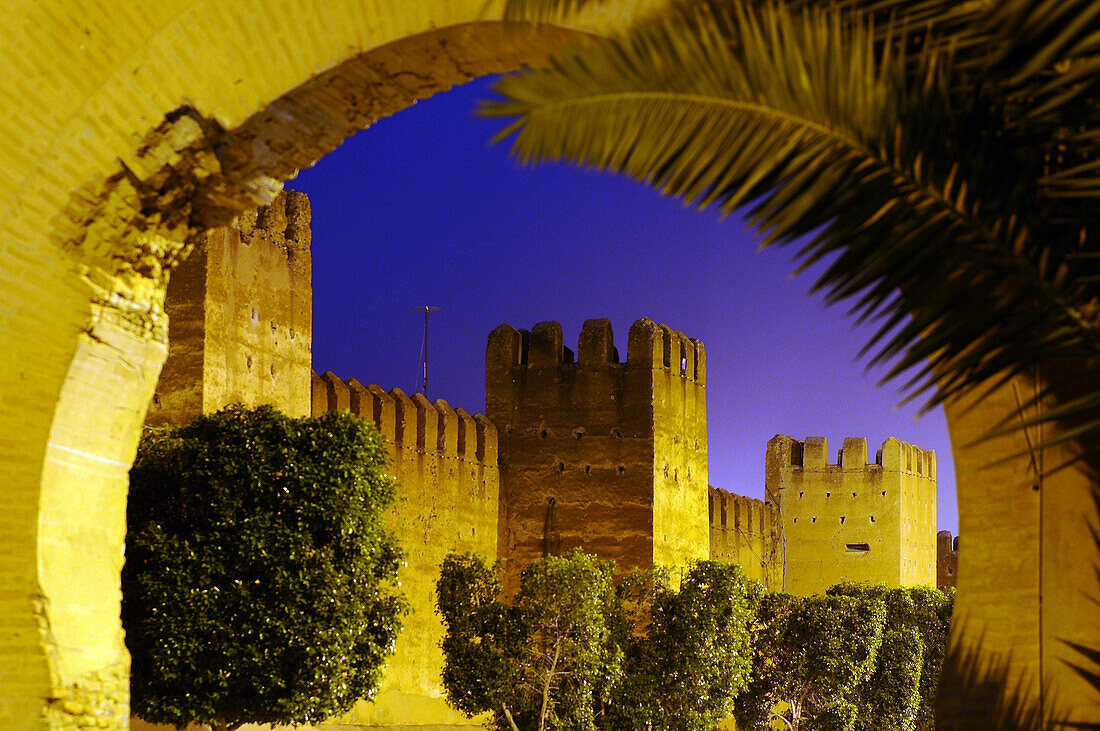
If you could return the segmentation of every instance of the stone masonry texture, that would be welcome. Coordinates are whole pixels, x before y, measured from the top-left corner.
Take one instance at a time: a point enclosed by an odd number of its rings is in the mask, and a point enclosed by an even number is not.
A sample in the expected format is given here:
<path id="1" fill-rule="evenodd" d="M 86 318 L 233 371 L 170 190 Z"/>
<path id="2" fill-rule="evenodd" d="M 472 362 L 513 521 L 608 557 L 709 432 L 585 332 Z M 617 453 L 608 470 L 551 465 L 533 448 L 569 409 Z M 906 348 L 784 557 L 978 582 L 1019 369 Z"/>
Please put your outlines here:
<path id="1" fill-rule="evenodd" d="M 500 33 L 500 3 L 477 0 L 288 0 L 274 4 L 265 0 L 60 0 L 11 5 L 0 30 L 0 93 L 7 112 L 0 121 L 0 248 L 0 350 L 8 358 L 0 372 L 0 483 L 0 556 L 0 728 L 16 731 L 125 727 L 126 683 L 112 681 L 128 664 L 118 616 L 127 474 L 167 350 L 165 295 L 170 273 L 210 230 L 229 225 L 240 213 L 271 202 L 285 181 L 361 129 L 417 100 L 475 77 L 537 64 L 572 36 L 608 34 L 667 0 L 609 0 L 578 19 L 516 33 Z M 1071 641 L 1097 644 L 1094 474 L 1080 465 L 1053 474 L 1048 470 L 1084 446 L 1075 440 L 1044 450 L 1020 433 L 973 446 L 994 426 L 1018 418 L 1030 396 L 1057 379 L 1057 373 L 1017 375 L 978 403 L 966 397 L 948 404 L 965 547 L 959 556 L 958 615 L 952 642 L 989 658 L 1007 656 L 1015 678 L 1047 678 L 1079 719 L 1095 721 L 1099 697 L 1067 664 Z M 941 729 L 968 728 L 966 706 L 948 692 L 941 699 Z M 1041 436 L 1054 439 L 1069 430 L 1053 424 Z M 653 506 L 659 521 L 676 505 Z"/>

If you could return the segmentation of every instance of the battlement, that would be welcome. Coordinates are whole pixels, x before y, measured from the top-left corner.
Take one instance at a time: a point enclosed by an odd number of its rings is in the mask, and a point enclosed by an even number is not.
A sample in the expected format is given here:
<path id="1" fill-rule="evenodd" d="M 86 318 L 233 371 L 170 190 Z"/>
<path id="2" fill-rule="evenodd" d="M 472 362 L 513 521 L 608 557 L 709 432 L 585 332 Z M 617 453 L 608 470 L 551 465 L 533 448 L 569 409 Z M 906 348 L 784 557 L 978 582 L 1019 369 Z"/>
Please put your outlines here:
<path id="1" fill-rule="evenodd" d="M 748 577 L 760 581 L 769 587 L 778 587 L 782 584 L 783 562 L 780 553 L 782 542 L 782 522 L 778 508 L 773 503 L 731 493 L 723 489 L 710 486 L 708 491 L 710 558 L 740 564 Z"/>
<path id="2" fill-rule="evenodd" d="M 934 450 L 926 450 L 892 437 L 887 438 L 877 452 L 875 463 L 868 463 L 868 450 L 865 438 L 846 438 L 835 463 L 829 463 L 827 440 L 823 437 L 808 437 L 802 442 L 785 435 L 777 435 L 768 442 L 767 453 L 768 465 L 780 468 L 800 468 L 806 470 L 818 470 L 835 469 L 847 471 L 882 468 L 882 470 L 936 480 L 936 456 Z"/>
<path id="3" fill-rule="evenodd" d="M 761 537 L 766 535 L 774 526 L 778 525 L 779 515 L 776 506 L 759 499 L 735 494 L 720 488 L 709 486 L 708 495 L 709 518 L 711 527 L 726 530 L 734 529 L 746 535 Z"/>
<path id="4" fill-rule="evenodd" d="M 312 371 L 312 412 L 314 416 L 333 410 L 347 410 L 361 417 L 372 419 L 388 442 L 397 448 L 489 465 L 495 467 L 497 463 L 497 434 L 494 425 L 483 415 L 471 415 L 462 408 L 454 409 L 442 398 L 431 402 L 421 393 L 410 397 L 397 387 L 387 392 L 378 385 L 365 386 L 355 378 L 344 381 L 330 371 L 320 375 Z"/>
<path id="5" fill-rule="evenodd" d="M 236 220 L 236 228 L 240 231 L 242 243 L 248 245 L 253 238 L 258 238 L 279 244 L 291 252 L 309 250 L 311 245 L 311 208 L 307 194 L 291 190 L 284 190 L 267 206 L 241 213 Z"/>
<path id="6" fill-rule="evenodd" d="M 623 364 L 614 343 L 611 322 L 606 319 L 591 319 L 584 322 L 576 353 L 565 346 L 560 323 L 551 321 L 537 323 L 530 331 L 518 330 L 507 324 L 500 325 L 489 336 L 487 350 L 487 366 L 504 367 L 555 368 L 568 365 L 600 369 Z M 664 325 L 658 325 L 648 318 L 642 318 L 631 326 L 628 337 L 627 364 L 666 369 L 700 385 L 705 385 L 706 371 L 705 349 L 702 343 Z"/>

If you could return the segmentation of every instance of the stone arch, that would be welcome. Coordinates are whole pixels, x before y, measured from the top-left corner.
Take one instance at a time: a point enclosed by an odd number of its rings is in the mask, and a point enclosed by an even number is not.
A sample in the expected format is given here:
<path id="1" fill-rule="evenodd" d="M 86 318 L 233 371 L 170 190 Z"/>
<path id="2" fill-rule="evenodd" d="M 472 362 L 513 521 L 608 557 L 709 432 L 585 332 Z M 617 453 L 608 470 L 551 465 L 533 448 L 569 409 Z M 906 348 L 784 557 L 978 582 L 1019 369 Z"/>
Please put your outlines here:
<path id="1" fill-rule="evenodd" d="M 4 211 L 0 341 L 8 366 L 0 371 L 3 503 L 0 534 L 0 726 L 7 729 L 128 728 L 128 661 L 118 620 L 127 474 L 150 397 L 166 354 L 163 308 L 167 274 L 201 232 L 228 222 L 242 210 L 270 201 L 284 181 L 371 122 L 456 83 L 536 62 L 572 35 L 601 32 L 658 2 L 627 0 L 568 26 L 505 31 L 499 21 L 502 3 L 467 0 L 319 2 L 315 0 L 187 0 L 150 4 L 95 1 L 19 10 L 6 29 L 3 46 L 5 119 L 0 208 Z"/>
<path id="2" fill-rule="evenodd" d="M 68 0 L 11 12 L 0 48 L 4 68 L 0 208 L 4 212 L 0 282 L 0 347 L 8 359 L 0 374 L 0 506 L 0 727 L 12 729 L 74 728 L 103 721 L 108 729 L 127 727 L 127 660 L 118 621 L 118 578 L 125 525 L 126 474 L 165 352 L 164 291 L 167 273 L 201 231 L 227 222 L 242 209 L 269 201 L 279 183 L 376 119 L 457 82 L 536 61 L 567 37 L 583 32 L 598 33 L 665 0 L 621 0 L 571 24 L 510 35 L 500 32 L 500 0 L 340 0 L 178 0 L 155 3 Z M 1066 550 L 1054 573 L 1042 571 L 1041 548 L 1073 517 L 1045 485 L 1025 507 L 1035 517 L 1015 533 L 1001 531 L 987 506 L 989 478 L 960 487 L 963 541 L 959 578 L 962 598 L 982 621 L 1000 624 L 1037 601 L 1044 587 L 1070 602 L 1067 576 L 1081 577 L 1083 563 Z M 992 454 L 964 449 L 974 431 L 1013 411 L 1013 392 L 1001 390 L 985 414 L 960 402 L 948 409 L 961 484 Z M 1027 571 L 1036 588 L 993 611 L 989 601 L 1014 569 L 1003 557 L 1023 545 L 1035 557 Z M 1030 658 L 1042 658 L 1055 641 L 1040 623 L 1003 633 L 1006 648 L 1025 640 Z M 1080 506 L 1089 483 L 1070 475 L 1073 505 Z M 1022 670 L 1043 664 L 1028 658 Z M 1002 455 L 1019 445 L 1005 441 Z"/>

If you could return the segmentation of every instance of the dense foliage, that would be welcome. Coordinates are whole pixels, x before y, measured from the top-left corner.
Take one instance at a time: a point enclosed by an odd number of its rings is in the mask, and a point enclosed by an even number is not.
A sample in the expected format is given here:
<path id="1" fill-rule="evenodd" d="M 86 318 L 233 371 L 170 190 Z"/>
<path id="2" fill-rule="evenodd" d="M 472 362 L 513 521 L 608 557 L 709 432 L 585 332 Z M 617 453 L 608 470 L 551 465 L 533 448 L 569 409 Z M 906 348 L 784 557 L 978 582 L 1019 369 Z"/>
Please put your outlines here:
<path id="1" fill-rule="evenodd" d="M 438 605 L 446 626 L 444 684 L 451 704 L 469 714 L 491 711 L 496 729 L 673 729 L 687 731 L 710 731 L 729 713 L 734 695 L 747 680 L 750 664 L 747 635 L 757 596 L 738 566 L 703 561 L 690 568 L 675 591 L 656 573 L 631 575 L 612 588 L 612 564 L 575 552 L 565 557 L 550 557 L 529 567 L 522 575 L 520 589 L 511 606 L 501 601 L 499 584 L 492 569 L 476 556 L 451 554 L 444 562 L 438 587 Z"/>
<path id="2" fill-rule="evenodd" d="M 285 724 L 318 721 L 347 709 L 376 690 L 385 657 L 392 649 L 405 604 L 393 586 L 401 554 L 395 539 L 383 527 L 379 515 L 394 499 L 395 485 L 386 473 L 388 454 L 374 426 L 342 411 L 316 418 L 291 419 L 266 406 L 253 410 L 231 407 L 181 428 L 147 430 L 131 472 L 126 564 L 123 573 L 123 621 L 132 658 L 132 707 L 137 716 L 182 727 L 193 721 L 231 729 L 244 722 Z"/>
<path id="3" fill-rule="evenodd" d="M 930 587 L 908 587 L 889 589 L 883 586 L 843 584 L 829 589 L 829 595 L 870 598 L 882 601 L 886 611 L 883 638 L 874 673 L 857 689 L 855 702 L 857 707 L 855 731 L 935 731 L 934 701 L 946 650 L 954 598 Z"/>
<path id="4" fill-rule="evenodd" d="M 617 674 L 621 654 L 611 641 L 608 620 L 614 598 L 611 582 L 612 565 L 578 552 L 565 557 L 550 557 L 527 568 L 521 576 L 520 588 L 510 607 L 497 600 L 501 588 L 493 572 L 478 556 L 450 554 L 444 562 L 437 588 L 439 610 L 448 629 L 442 644 L 445 660 L 444 685 L 452 705 L 468 714 L 492 711 L 498 728 L 517 726 L 524 729 L 595 729 L 597 696 Z"/>
<path id="5" fill-rule="evenodd" d="M 874 673 L 885 627 L 886 607 L 879 598 L 843 596 L 821 596 L 799 597 L 777 593 L 765 595 L 760 604 L 752 636 L 754 655 L 752 677 L 746 689 L 736 698 L 736 716 L 739 728 L 753 731 L 769 729 L 772 718 L 783 718 L 792 730 L 811 729 L 815 731 L 851 731 L 857 716 L 858 690 Z"/>
<path id="6" fill-rule="evenodd" d="M 711 731 L 733 711 L 733 697 L 746 685 L 751 671 L 750 625 L 756 613 L 760 585 L 746 580 L 739 566 L 711 561 L 695 563 L 682 578 L 678 592 L 659 582 L 648 602 L 635 600 L 632 606 L 649 611 L 650 622 L 646 628 L 636 620 L 630 623 L 631 634 L 621 642 L 626 654 L 622 678 L 608 705 L 607 729 L 644 729 L 676 731 Z M 620 591 L 620 598 L 631 597 L 631 593 Z M 635 634 L 635 629 L 646 629 L 645 634 Z"/>

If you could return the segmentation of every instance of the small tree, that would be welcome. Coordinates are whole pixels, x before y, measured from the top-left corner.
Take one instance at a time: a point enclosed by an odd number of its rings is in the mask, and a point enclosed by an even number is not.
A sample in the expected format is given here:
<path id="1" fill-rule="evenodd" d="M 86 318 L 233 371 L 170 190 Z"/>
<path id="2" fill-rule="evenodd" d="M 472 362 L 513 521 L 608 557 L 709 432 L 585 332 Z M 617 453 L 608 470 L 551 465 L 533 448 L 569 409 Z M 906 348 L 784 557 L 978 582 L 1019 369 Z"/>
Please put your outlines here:
<path id="1" fill-rule="evenodd" d="M 954 595 L 946 595 L 931 587 L 912 587 L 892 588 L 848 583 L 835 586 L 827 590 L 830 595 L 882 600 L 886 611 L 883 638 L 874 673 L 860 686 L 855 695 L 857 710 L 855 731 L 935 731 L 934 702 L 947 644 Z"/>
<path id="2" fill-rule="evenodd" d="M 885 607 L 882 600 L 841 596 L 796 597 L 783 594 L 768 594 L 762 599 L 753 632 L 753 677 L 735 702 L 738 727 L 746 729 L 769 729 L 771 719 L 781 719 L 791 731 L 851 731 L 858 712 L 854 702 L 857 689 L 873 673 L 885 623 Z"/>
<path id="3" fill-rule="evenodd" d="M 401 554 L 394 537 L 383 528 L 379 515 L 394 499 L 395 485 L 386 474 L 388 455 L 375 427 L 343 411 L 316 418 L 291 419 L 266 406 L 253 410 L 233 406 L 183 427 L 146 431 L 131 472 L 126 564 L 123 573 L 123 621 L 132 658 L 132 707 L 145 720 L 185 726 L 196 721 L 224 731 L 248 722 L 282 724 L 318 721 L 344 711 L 376 690 L 385 656 L 392 650 L 405 604 L 393 586 Z"/>
<path id="4" fill-rule="evenodd" d="M 750 628 L 759 598 L 760 585 L 746 579 L 740 566 L 714 561 L 703 561 L 693 564 L 681 581 L 679 592 L 658 583 L 648 606 L 635 595 L 634 605 L 641 607 L 640 617 L 649 616 L 648 628 L 635 623 L 631 629 L 647 629 L 644 633 L 632 632 L 623 644 L 626 651 L 622 679 L 609 706 L 607 729 L 645 729 L 677 731 L 711 731 L 733 711 L 733 698 L 746 686 L 752 667 Z"/>
<path id="5" fill-rule="evenodd" d="M 470 715 L 490 710 L 499 729 L 667 729 L 679 731 L 711 731 L 730 710 L 733 695 L 745 684 L 751 665 L 748 641 L 756 591 L 737 566 L 712 562 L 696 563 L 683 578 L 679 592 L 668 587 L 656 572 L 632 573 L 611 590 L 612 564 L 575 552 L 564 558 L 551 557 L 527 567 L 512 607 L 499 601 L 500 586 L 493 571 L 479 557 L 451 555 L 445 560 L 438 587 L 438 606 L 448 628 L 443 643 L 445 662 L 443 678 L 450 703 Z"/>
<path id="6" fill-rule="evenodd" d="M 442 645 L 445 654 L 444 687 L 453 706 L 471 715 L 491 710 L 497 728 L 554 729 L 595 729 L 596 698 L 617 678 L 620 654 L 610 639 L 607 620 L 614 598 L 611 582 L 612 565 L 576 551 L 565 557 L 550 557 L 527 568 L 521 575 L 520 588 L 511 607 L 499 602 L 500 584 L 480 556 L 451 554 L 445 559 L 437 586 L 438 606 L 448 630 Z"/>

